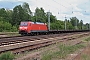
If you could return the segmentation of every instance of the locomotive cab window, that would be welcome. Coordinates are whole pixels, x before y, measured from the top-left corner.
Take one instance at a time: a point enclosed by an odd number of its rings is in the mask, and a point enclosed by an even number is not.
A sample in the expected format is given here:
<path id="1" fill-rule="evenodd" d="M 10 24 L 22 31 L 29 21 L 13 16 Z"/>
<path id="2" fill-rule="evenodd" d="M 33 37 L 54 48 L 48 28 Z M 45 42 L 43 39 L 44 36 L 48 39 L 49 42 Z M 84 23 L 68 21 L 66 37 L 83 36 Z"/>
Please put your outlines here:
<path id="1" fill-rule="evenodd" d="M 21 22 L 20 26 L 28 26 L 28 22 Z"/>

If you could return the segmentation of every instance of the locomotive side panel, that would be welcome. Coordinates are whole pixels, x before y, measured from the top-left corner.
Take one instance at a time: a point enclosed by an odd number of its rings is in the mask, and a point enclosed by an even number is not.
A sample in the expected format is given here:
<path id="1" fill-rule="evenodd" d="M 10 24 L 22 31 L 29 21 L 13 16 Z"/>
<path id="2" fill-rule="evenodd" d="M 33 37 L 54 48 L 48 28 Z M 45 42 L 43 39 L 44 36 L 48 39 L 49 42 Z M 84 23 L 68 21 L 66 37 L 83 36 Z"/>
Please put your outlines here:
<path id="1" fill-rule="evenodd" d="M 32 24 L 31 29 L 32 32 L 44 32 L 48 30 L 47 25 L 43 24 L 38 24 L 34 23 L 36 24 Z"/>

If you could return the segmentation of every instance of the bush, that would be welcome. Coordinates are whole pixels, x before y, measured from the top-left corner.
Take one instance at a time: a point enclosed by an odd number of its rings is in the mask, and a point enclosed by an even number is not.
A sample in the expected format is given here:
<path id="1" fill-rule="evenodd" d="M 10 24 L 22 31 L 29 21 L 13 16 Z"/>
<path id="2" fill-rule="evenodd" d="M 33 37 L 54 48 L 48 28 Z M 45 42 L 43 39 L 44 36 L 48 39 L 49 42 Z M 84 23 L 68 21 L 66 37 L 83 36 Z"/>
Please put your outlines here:
<path id="1" fill-rule="evenodd" d="M 13 26 L 10 31 L 13 32 L 14 32 L 18 31 L 16 26 Z"/>
<path id="2" fill-rule="evenodd" d="M 0 56 L 0 60 L 13 60 L 14 58 L 14 54 L 11 52 L 4 52 L 6 53 L 2 53 Z"/>
<path id="3" fill-rule="evenodd" d="M 0 21 L 0 32 L 14 32 L 18 31 L 16 26 L 12 26 L 11 23 L 2 21 Z"/>

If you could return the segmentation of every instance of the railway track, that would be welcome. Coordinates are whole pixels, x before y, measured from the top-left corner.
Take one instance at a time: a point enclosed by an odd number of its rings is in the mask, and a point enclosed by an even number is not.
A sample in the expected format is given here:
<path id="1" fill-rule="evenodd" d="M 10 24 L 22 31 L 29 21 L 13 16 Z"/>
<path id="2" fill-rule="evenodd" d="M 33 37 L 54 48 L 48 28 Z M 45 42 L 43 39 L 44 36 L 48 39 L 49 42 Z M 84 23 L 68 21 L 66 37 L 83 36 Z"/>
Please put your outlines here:
<path id="1" fill-rule="evenodd" d="M 61 36 L 59 35 L 52 36 L 50 35 L 47 36 L 45 35 L 42 36 L 37 36 L 39 37 L 35 36 L 30 36 L 20 37 L 6 38 L 0 39 L 0 49 L 1 47 L 0 52 L 2 52 L 7 51 L 13 49 L 21 47 L 24 47 L 25 45 L 25 47 L 29 45 L 31 45 L 32 47 L 32 45 L 46 42 L 46 43 L 50 41 L 44 39 L 48 39 L 50 36 L 50 38 L 54 38 L 56 36 Z M 65 35 L 60 35 L 63 36 Z M 40 40 L 42 41 L 39 41 Z M 18 45 L 19 45 L 19 46 L 18 47 Z"/>
<path id="2" fill-rule="evenodd" d="M 71 36 L 73 35 L 69 36 L 65 36 L 62 38 L 61 39 L 63 40 L 57 39 L 59 40 L 54 41 L 54 45 L 55 43 L 61 42 L 67 45 L 72 45 L 70 46 L 76 45 L 82 43 L 82 40 L 77 40 L 83 37 L 90 35 L 88 34 L 78 34 L 80 35 L 77 34 L 75 35 Z M 15 59 L 18 60 L 30 60 L 31 59 L 32 60 L 37 59 L 35 60 L 40 60 L 40 56 L 43 52 L 48 51 L 48 49 L 43 50 L 42 52 L 42 50 L 38 52 L 35 52 L 28 54 L 22 58 Z M 52 48 L 56 49 L 55 48 L 54 46 L 49 48 L 51 49 L 50 50 L 52 50 Z M 69 40 L 69 43 L 72 43 L 70 44 L 67 44 Z"/>
<path id="3" fill-rule="evenodd" d="M 60 34 L 62 35 L 56 34 L 52 36 L 50 35 L 46 36 L 48 35 L 44 35 L 40 36 L 42 35 L 36 36 L 23 36 L 25 37 L 21 36 L 17 36 L 9 37 L 4 37 L 0 39 L 0 46 L 3 45 L 8 45 L 12 44 L 25 42 L 30 41 L 39 40 L 44 39 L 48 39 L 50 36 L 51 38 L 61 36 L 59 37 L 67 35 L 65 34 Z"/>
<path id="4" fill-rule="evenodd" d="M 89 35 L 89 33 L 81 33 L 83 34 L 80 33 L 76 34 L 76 38 L 74 35 L 76 33 L 68 33 L 70 34 L 67 33 L 65 34 L 60 34 L 48 35 L 44 35 L 40 36 L 42 35 L 36 36 L 27 36 L 21 37 L 17 37 L 13 38 L 15 37 L 11 38 L 6 38 L 0 39 L 0 53 L 8 51 L 13 51 L 11 52 L 18 54 L 16 53 L 21 53 L 27 51 L 40 48 L 46 46 L 57 43 L 57 42 L 68 41 L 66 40 L 71 40 L 82 37 L 86 35 Z M 68 35 L 68 36 L 65 35 L 69 34 Z"/>

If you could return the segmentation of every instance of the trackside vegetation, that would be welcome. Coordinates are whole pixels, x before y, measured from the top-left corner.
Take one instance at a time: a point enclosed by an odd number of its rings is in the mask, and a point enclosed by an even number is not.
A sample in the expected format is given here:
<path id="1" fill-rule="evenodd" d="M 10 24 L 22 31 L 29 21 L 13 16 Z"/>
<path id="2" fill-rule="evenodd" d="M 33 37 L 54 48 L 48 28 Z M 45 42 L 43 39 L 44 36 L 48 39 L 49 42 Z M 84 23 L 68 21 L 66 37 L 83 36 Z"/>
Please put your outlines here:
<path id="1" fill-rule="evenodd" d="M 84 40 L 88 42 L 89 40 L 90 42 L 90 37 L 89 37 L 86 39 Z"/>
<path id="2" fill-rule="evenodd" d="M 88 45 L 88 51 L 87 49 L 86 52 L 82 53 L 81 56 L 80 60 L 90 60 L 90 50 L 89 49 L 90 49 Z M 87 43 L 89 46 L 90 42 L 89 44 L 90 40 L 90 37 L 89 37 L 84 40 L 89 43 Z"/>
<path id="3" fill-rule="evenodd" d="M 47 12 L 44 11 L 43 7 L 39 8 L 38 7 L 35 9 L 35 13 L 34 11 L 33 13 L 29 7 L 29 4 L 25 2 L 23 4 L 15 6 L 12 10 L 4 8 L 0 8 L 0 32 L 13 32 L 18 31 L 18 28 L 21 21 L 30 21 L 37 22 L 35 21 L 40 22 L 48 23 L 48 16 Z M 67 20 L 67 18 L 65 21 L 63 20 L 59 20 L 56 18 L 57 17 L 53 15 L 51 11 L 50 14 L 50 18 L 51 26 L 50 24 L 51 28 L 51 29 L 56 30 L 64 30 L 64 28 L 65 22 L 66 20 L 66 26 L 67 24 L 66 29 L 71 30 L 78 29 L 82 30 L 80 29 L 89 29 L 89 23 L 84 24 L 83 21 L 84 20 L 79 20 L 79 19 L 75 17 L 71 17 L 71 18 Z M 77 20 L 77 24 L 76 22 Z M 77 29 L 76 27 L 77 25 Z"/>
<path id="4" fill-rule="evenodd" d="M 60 44 L 59 48 L 58 46 L 59 50 L 60 51 L 52 52 L 52 53 L 49 51 L 43 55 L 42 60 L 53 60 L 54 59 L 55 60 L 60 59 L 64 59 L 68 54 L 72 53 L 81 48 L 86 47 L 82 44 L 78 44 L 73 46 L 69 46 L 68 44 L 68 46 L 63 44 Z"/>
<path id="5" fill-rule="evenodd" d="M 13 60 L 15 58 L 13 53 L 9 51 L 9 52 L 2 53 L 0 56 L 0 60 Z"/>
<path id="6" fill-rule="evenodd" d="M 81 56 L 81 60 L 90 60 L 90 55 L 88 54 L 82 54 Z"/>
<path id="7" fill-rule="evenodd" d="M 85 38 L 82 42 L 86 42 L 87 43 L 82 43 L 74 45 L 66 45 L 62 43 L 63 44 L 59 44 L 57 48 L 60 50 L 54 49 L 57 51 L 52 51 L 52 50 L 45 52 L 42 57 L 42 60 L 54 60 L 65 59 L 68 54 L 71 54 L 78 50 L 86 47 L 87 46 L 88 46 L 90 39 L 90 37 Z M 86 53 L 82 54 L 81 55 L 81 60 L 89 60 L 90 59 L 89 54 L 90 56 L 89 52 L 88 54 Z"/>

